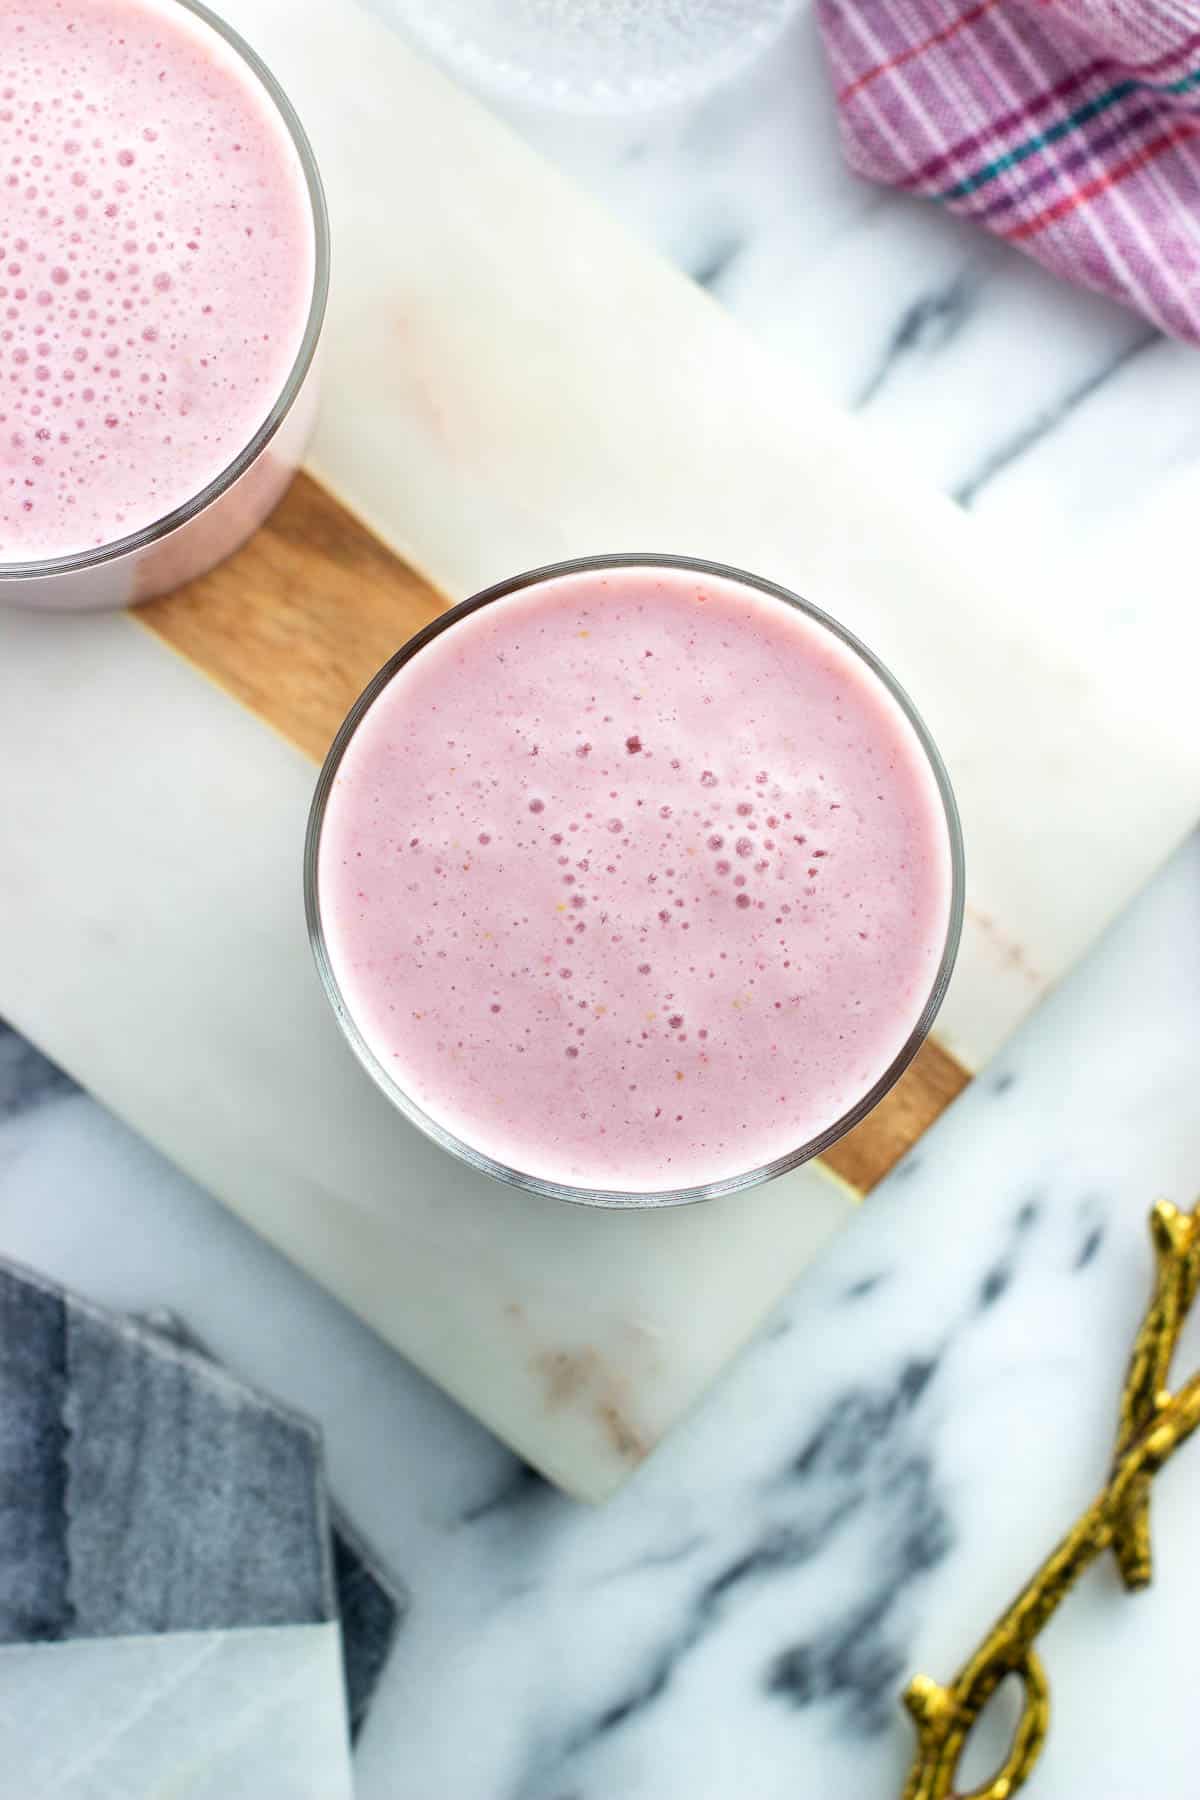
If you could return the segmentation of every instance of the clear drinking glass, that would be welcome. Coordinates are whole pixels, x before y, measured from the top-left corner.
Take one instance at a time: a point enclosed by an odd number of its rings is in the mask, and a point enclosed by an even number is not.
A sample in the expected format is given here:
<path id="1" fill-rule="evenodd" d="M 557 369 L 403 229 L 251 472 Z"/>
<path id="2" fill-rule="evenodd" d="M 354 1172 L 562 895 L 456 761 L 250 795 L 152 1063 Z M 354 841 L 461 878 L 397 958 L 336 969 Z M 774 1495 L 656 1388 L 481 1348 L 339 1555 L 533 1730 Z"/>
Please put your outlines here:
<path id="1" fill-rule="evenodd" d="M 679 1205 L 715 1197 L 767 1181 L 823 1153 L 878 1105 L 906 1069 L 928 1035 L 948 987 L 958 950 L 964 911 L 964 852 L 960 821 L 948 773 L 931 736 L 908 695 L 875 654 L 831 616 L 778 584 L 728 566 L 699 559 L 653 553 L 604 555 L 551 564 L 507 579 L 456 605 L 418 632 L 379 670 L 355 702 L 333 741 L 318 779 L 309 816 L 304 853 L 304 897 L 310 944 L 327 997 L 351 1048 L 367 1072 L 398 1109 L 430 1138 L 477 1170 L 523 1188 L 580 1204 L 613 1208 Z M 505 1165 L 452 1133 L 417 1104 L 368 1045 L 340 988 L 331 963 L 322 919 L 317 860 L 327 803 L 343 757 L 364 715 L 398 670 L 436 638 L 476 610 L 517 591 L 561 576 L 616 569 L 668 567 L 747 586 L 803 613 L 849 648 L 885 687 L 907 719 L 928 762 L 943 807 L 950 871 L 950 897 L 944 946 L 928 995 L 905 1044 L 874 1085 L 825 1131 L 769 1163 L 707 1184 L 653 1192 L 627 1192 L 561 1184 Z"/>
<path id="2" fill-rule="evenodd" d="M 376 9 L 399 22 L 407 35 L 467 83 L 502 99 L 583 112 L 606 112 L 661 105 L 693 98 L 729 79 L 769 48 L 798 8 L 798 0 L 437 0 L 373 0 Z"/>
<path id="3" fill-rule="evenodd" d="M 300 466 L 315 422 L 318 392 L 318 348 L 328 295 L 330 251 L 328 219 L 322 184 L 311 146 L 290 101 L 266 65 L 226 22 L 197 0 L 171 0 L 216 32 L 251 71 L 272 101 L 298 154 L 309 198 L 314 241 L 313 288 L 304 332 L 294 363 L 267 418 L 229 464 L 200 491 L 167 514 L 138 531 L 94 549 L 34 561 L 0 562 L 0 605 L 69 610 L 117 608 L 147 600 L 198 577 L 236 550 L 260 525 L 277 504 Z"/>

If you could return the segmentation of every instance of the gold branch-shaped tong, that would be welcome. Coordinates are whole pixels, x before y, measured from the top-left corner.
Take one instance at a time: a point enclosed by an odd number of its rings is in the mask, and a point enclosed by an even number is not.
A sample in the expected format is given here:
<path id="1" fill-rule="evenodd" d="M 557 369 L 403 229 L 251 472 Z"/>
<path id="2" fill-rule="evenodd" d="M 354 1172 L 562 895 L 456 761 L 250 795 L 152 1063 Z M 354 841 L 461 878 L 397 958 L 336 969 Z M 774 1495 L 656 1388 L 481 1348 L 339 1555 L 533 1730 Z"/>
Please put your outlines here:
<path id="1" fill-rule="evenodd" d="M 1167 1387 L 1172 1354 L 1200 1282 L 1200 1203 L 1190 1215 L 1161 1200 L 1150 1216 L 1157 1265 L 1152 1299 L 1136 1339 L 1123 1392 L 1114 1459 L 1106 1487 L 1025 1586 L 951 1684 L 943 1686 L 920 1674 L 911 1681 L 903 1698 L 916 1726 L 918 1741 L 903 1800 L 1010 1800 L 1031 1773 L 1048 1728 L 1050 1690 L 1033 1642 L 1085 1568 L 1111 1547 L 1125 1586 L 1131 1590 L 1146 1586 L 1151 1578 L 1149 1501 L 1151 1478 L 1200 1425 L 1200 1373 L 1171 1394 Z M 1024 1685 L 1024 1705 L 1005 1763 L 987 1784 L 962 1795 L 953 1785 L 969 1733 L 998 1686 L 1011 1675 Z"/>

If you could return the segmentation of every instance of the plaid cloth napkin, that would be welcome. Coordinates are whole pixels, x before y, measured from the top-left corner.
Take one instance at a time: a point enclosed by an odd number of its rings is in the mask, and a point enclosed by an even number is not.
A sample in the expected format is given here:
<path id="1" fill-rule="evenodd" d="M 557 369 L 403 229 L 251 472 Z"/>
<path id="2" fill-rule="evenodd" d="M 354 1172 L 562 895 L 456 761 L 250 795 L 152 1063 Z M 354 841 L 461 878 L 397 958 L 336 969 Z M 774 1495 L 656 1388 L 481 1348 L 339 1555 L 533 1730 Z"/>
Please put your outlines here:
<path id="1" fill-rule="evenodd" d="M 819 22 L 835 84 L 845 153 L 853 169 L 869 178 L 933 198 L 1014 243 L 1058 274 L 1116 298 L 1173 335 L 1200 344 L 1200 0 L 817 0 Z"/>

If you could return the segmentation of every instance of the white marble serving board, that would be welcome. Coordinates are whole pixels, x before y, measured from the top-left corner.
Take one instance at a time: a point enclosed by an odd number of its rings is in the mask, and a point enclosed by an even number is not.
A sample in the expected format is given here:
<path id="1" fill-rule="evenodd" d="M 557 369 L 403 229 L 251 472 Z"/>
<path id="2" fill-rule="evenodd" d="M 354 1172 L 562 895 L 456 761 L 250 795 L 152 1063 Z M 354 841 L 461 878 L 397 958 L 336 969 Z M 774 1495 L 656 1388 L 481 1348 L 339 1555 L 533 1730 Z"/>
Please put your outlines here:
<path id="1" fill-rule="evenodd" d="M 964 813 L 972 877 L 962 961 L 938 1034 L 967 1063 L 979 1064 L 1186 831 L 1200 798 L 1200 744 L 1184 717 L 1064 656 L 1043 624 L 1055 594 L 1006 571 L 952 506 L 913 484 L 799 379 L 766 359 L 703 293 L 644 250 L 349 0 L 313 10 L 274 0 L 232 0 L 226 10 L 279 72 L 308 124 L 329 185 L 337 271 L 327 334 L 326 403 L 312 468 L 384 537 L 454 596 L 521 566 L 602 548 L 670 549 L 739 562 L 798 587 L 864 633 L 911 688 L 947 755 Z M 99 1096 L 336 1293 L 554 1479 L 588 1498 L 608 1493 L 688 1407 L 851 1207 L 849 1199 L 812 1168 L 752 1194 L 676 1213 L 592 1214 L 486 1183 L 437 1152 L 388 1109 L 346 1053 L 309 969 L 299 898 L 299 851 L 313 772 L 303 759 L 126 617 L 54 617 L 0 616 L 0 1009 Z"/>

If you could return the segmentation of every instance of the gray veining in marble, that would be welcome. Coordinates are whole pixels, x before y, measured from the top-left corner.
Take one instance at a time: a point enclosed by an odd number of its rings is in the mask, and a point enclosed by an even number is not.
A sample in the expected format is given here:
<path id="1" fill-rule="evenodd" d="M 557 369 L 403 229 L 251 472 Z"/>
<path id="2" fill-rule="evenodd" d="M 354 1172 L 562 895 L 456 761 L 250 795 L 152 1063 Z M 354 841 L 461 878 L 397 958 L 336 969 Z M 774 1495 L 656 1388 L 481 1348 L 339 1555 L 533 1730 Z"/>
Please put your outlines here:
<path id="1" fill-rule="evenodd" d="M 76 1084 L 61 1070 L 0 1019 L 0 1121 L 43 1101 L 77 1092 Z"/>

